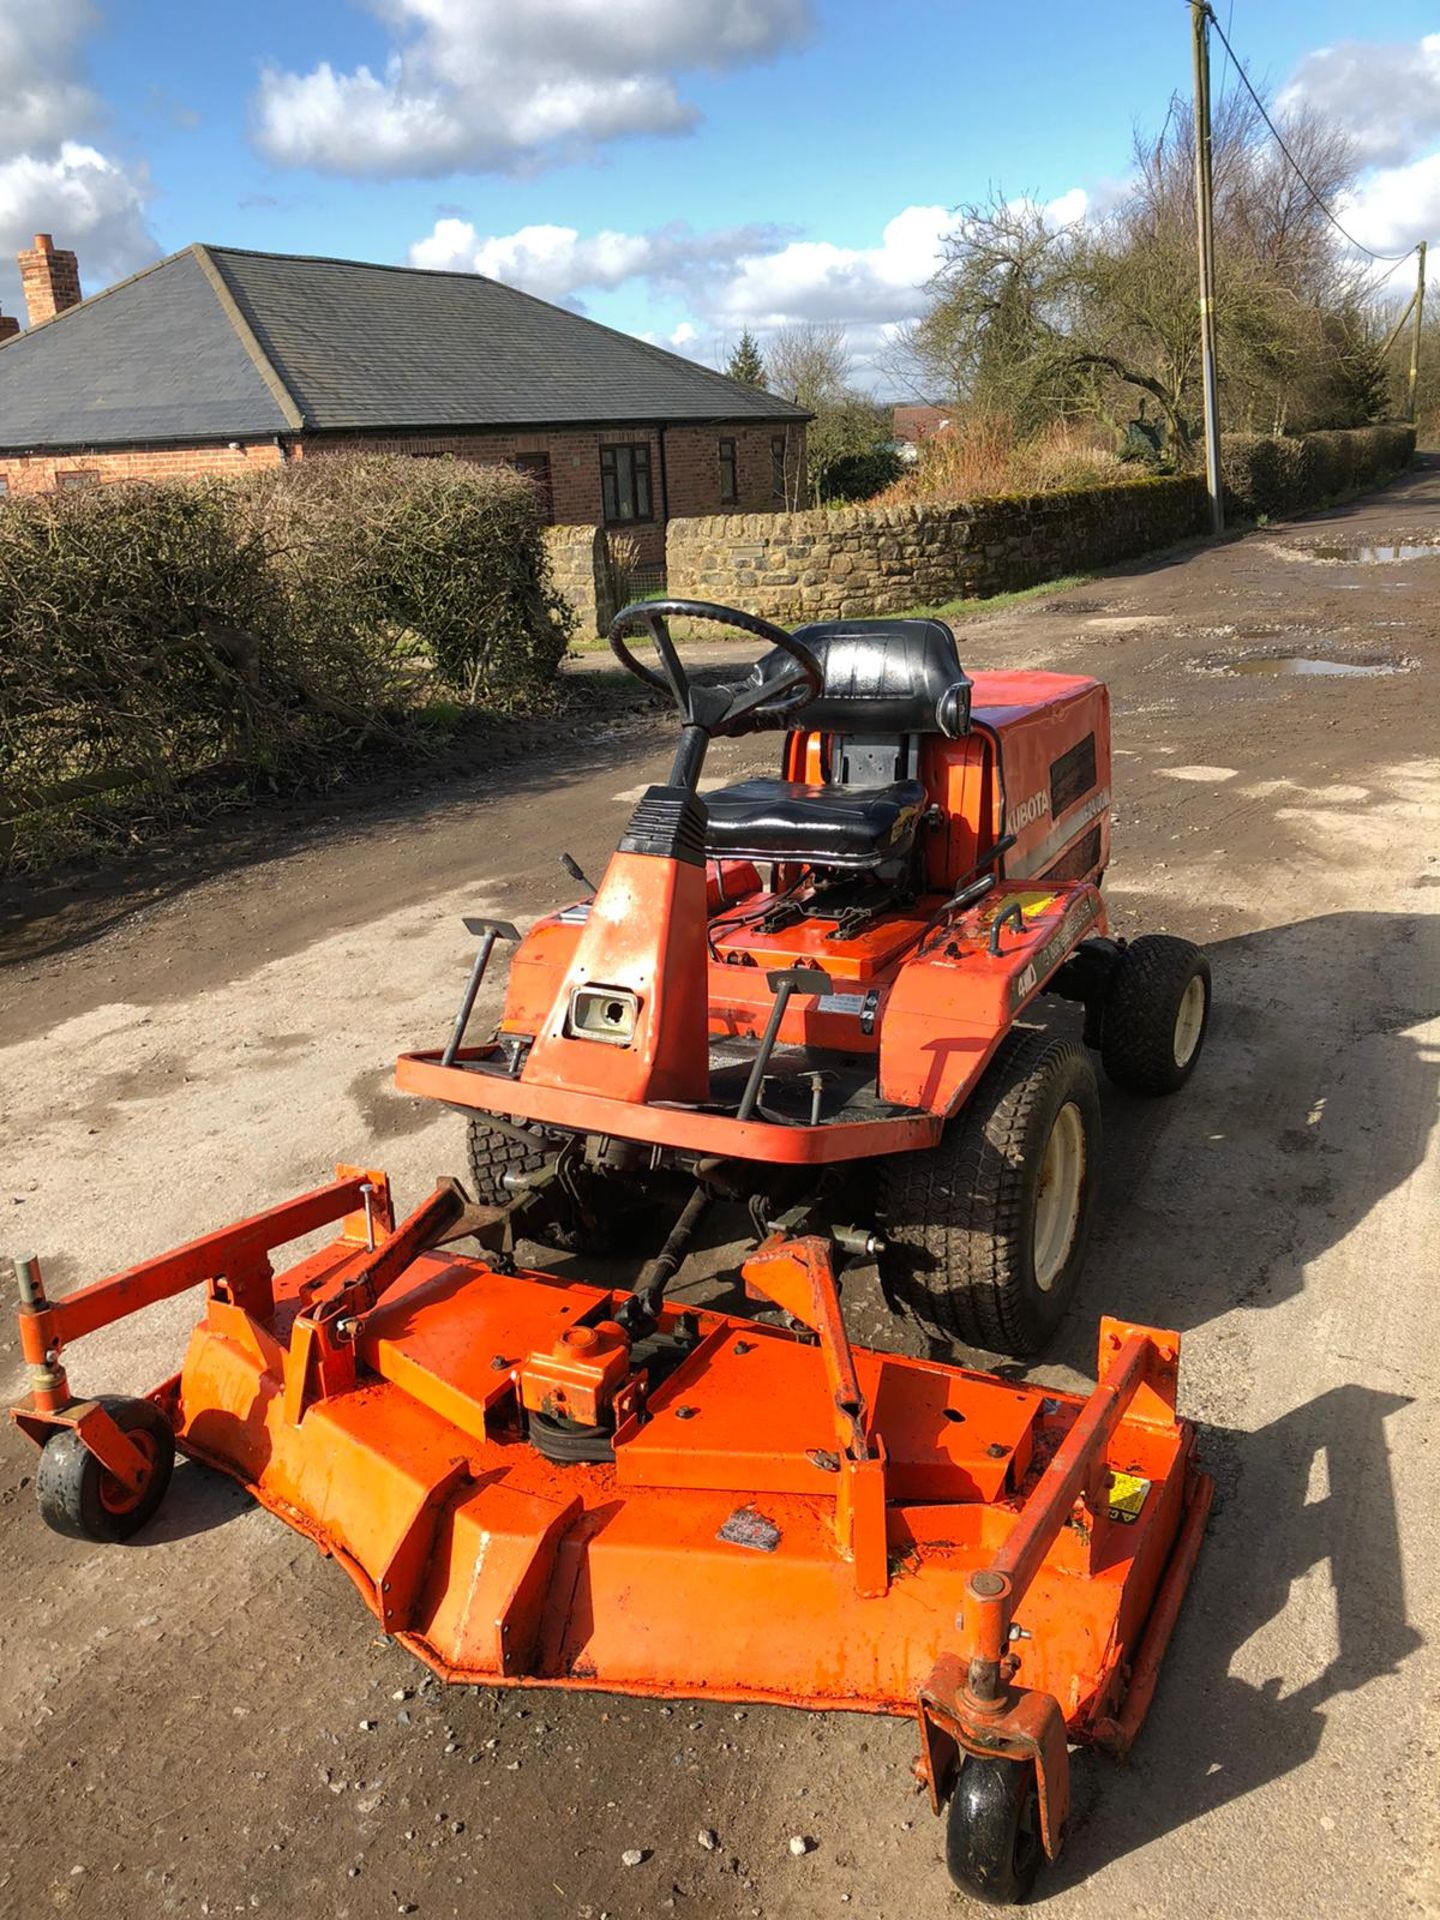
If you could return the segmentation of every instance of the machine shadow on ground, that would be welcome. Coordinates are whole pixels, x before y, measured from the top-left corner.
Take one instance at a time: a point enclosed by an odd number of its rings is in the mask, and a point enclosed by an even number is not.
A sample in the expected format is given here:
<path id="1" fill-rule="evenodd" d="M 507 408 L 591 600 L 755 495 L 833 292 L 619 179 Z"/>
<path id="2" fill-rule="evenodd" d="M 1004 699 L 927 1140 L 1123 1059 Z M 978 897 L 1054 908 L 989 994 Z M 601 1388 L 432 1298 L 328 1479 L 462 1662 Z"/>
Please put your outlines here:
<path id="1" fill-rule="evenodd" d="M 1104 1756 L 1081 1752 L 1073 1756 L 1073 1824 L 1048 1885 L 1056 1894 L 1122 1857 L 1284 1776 L 1315 1756 L 1325 1732 L 1328 1704 L 1398 1670 L 1424 1641 L 1408 1620 L 1386 1422 L 1412 1402 L 1404 1396 L 1347 1383 L 1333 1388 L 1256 1432 L 1242 1434 L 1201 1426 L 1199 1449 L 1228 1490 L 1212 1521 L 1152 1711 L 1123 1774 Z M 1263 1669 L 1266 1628 L 1287 1609 L 1295 1584 L 1327 1576 L 1333 1592 L 1335 1651 L 1308 1680 L 1288 1692 L 1279 1673 L 1256 1681 L 1232 1670 L 1251 1641 L 1247 1665 Z"/>

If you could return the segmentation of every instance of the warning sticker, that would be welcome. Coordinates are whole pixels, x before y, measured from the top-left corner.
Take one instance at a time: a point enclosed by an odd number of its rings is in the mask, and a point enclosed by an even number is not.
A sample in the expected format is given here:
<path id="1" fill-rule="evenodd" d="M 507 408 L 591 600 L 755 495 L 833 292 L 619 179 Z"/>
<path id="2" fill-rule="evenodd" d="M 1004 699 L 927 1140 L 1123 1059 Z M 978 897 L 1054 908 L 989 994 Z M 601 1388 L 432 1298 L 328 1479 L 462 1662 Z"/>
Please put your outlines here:
<path id="1" fill-rule="evenodd" d="M 1134 1524 L 1141 1512 L 1152 1485 L 1152 1481 L 1128 1473 L 1112 1470 L 1110 1477 L 1109 1500 L 1109 1511 L 1111 1519 L 1124 1524 Z"/>

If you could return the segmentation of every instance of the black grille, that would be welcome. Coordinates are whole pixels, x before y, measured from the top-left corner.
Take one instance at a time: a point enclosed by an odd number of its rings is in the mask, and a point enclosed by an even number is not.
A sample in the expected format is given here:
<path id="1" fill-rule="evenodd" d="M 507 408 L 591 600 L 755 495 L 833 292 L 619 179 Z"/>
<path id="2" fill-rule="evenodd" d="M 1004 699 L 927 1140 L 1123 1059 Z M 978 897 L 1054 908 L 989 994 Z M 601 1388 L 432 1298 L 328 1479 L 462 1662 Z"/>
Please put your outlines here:
<path id="1" fill-rule="evenodd" d="M 1101 829 L 1098 822 L 1090 831 L 1072 843 L 1041 878 L 1048 880 L 1077 880 L 1087 877 L 1098 864 L 1101 850 Z"/>
<path id="2" fill-rule="evenodd" d="M 1092 732 L 1053 762 L 1050 771 L 1052 821 L 1056 819 L 1096 785 L 1096 738 Z"/>

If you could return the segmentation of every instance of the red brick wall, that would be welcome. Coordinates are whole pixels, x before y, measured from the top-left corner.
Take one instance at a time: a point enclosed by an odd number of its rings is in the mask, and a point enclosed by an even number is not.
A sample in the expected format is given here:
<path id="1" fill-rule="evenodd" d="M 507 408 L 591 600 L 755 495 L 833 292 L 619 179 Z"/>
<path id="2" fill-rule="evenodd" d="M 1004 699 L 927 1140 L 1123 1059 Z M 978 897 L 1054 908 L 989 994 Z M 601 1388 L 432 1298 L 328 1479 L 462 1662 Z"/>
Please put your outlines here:
<path id="1" fill-rule="evenodd" d="M 542 453 L 549 457 L 554 519 L 559 524 L 604 524 L 599 449 L 604 444 L 647 443 L 650 448 L 653 521 L 621 524 L 609 530 L 634 536 L 642 565 L 664 565 L 664 496 L 667 488 L 670 518 L 726 511 L 720 499 L 719 440 L 735 439 L 739 496 L 733 511 L 766 511 L 781 504 L 772 497 L 771 435 L 785 435 L 785 427 L 764 425 L 665 428 L 665 482 L 662 487 L 659 431 L 642 428 L 531 433 L 480 432 L 329 437 L 302 442 L 295 450 L 306 457 L 366 450 L 500 462 L 521 454 Z M 804 426 L 789 428 L 791 474 L 803 470 Z"/>
<path id="2" fill-rule="evenodd" d="M 654 520 L 610 529 L 635 536 L 642 566 L 664 564 L 664 510 L 667 488 L 670 517 L 696 517 L 728 510 L 720 497 L 719 440 L 735 440 L 738 492 L 733 511 L 763 512 L 783 504 L 773 496 L 771 441 L 786 434 L 785 427 L 765 425 L 670 427 L 665 430 L 665 479 L 663 484 L 659 430 L 627 429 L 531 433 L 493 432 L 341 436 L 296 441 L 291 456 L 308 458 L 364 450 L 453 457 L 495 464 L 528 452 L 548 455 L 555 521 L 564 524 L 604 524 L 599 450 L 602 443 L 649 443 Z M 68 454 L 0 455 L 0 475 L 12 495 L 48 491 L 67 473 L 93 472 L 100 482 L 240 473 L 281 463 L 280 450 L 269 441 L 239 446 L 172 447 Z M 803 466 L 804 428 L 791 426 L 788 431 L 790 485 Z"/>
<path id="3" fill-rule="evenodd" d="M 11 495 L 52 491 L 59 483 L 59 475 L 93 472 L 100 482 L 198 477 L 211 474 L 232 475 L 280 464 L 280 451 L 271 441 L 239 446 L 174 447 L 53 454 L 13 455 L 0 452 L 0 481 L 6 481 Z"/>

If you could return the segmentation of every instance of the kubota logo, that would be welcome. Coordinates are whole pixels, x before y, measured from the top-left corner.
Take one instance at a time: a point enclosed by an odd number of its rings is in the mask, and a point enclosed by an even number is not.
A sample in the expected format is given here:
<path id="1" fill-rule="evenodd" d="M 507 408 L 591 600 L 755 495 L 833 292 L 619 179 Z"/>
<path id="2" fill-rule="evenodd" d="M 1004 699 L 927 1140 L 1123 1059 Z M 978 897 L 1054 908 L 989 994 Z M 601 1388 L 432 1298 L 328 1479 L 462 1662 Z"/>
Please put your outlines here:
<path id="1" fill-rule="evenodd" d="M 1027 827 L 1046 815 L 1049 810 L 1049 799 L 1047 791 L 1041 790 L 1030 796 L 1011 811 L 1007 823 L 1007 831 L 1017 835 Z"/>

